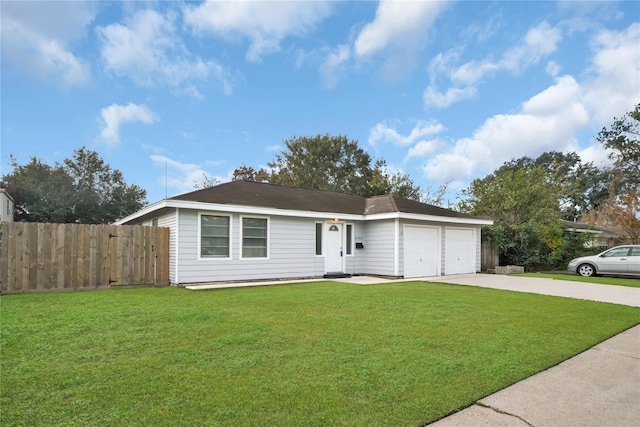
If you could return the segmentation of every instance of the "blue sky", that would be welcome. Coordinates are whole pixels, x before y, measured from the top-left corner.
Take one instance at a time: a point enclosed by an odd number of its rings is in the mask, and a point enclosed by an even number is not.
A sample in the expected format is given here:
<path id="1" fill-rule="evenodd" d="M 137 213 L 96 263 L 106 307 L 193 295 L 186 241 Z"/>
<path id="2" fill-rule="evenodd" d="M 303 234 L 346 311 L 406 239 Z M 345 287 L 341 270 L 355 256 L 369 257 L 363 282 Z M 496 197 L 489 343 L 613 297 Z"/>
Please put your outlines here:
<path id="1" fill-rule="evenodd" d="M 480 2 L 369 2 L 307 1 L 163 2 L 1 1 L 1 174 L 10 173 L 9 156 L 14 154 L 22 164 L 34 155 L 51 164 L 71 156 L 74 149 L 84 145 L 96 151 L 113 167 L 122 171 L 127 182 L 145 187 L 149 202 L 191 190 L 204 174 L 226 182 L 238 165 L 265 166 L 292 136 L 328 134 L 346 134 L 374 157 L 386 159 L 391 171 L 401 170 L 427 190 L 449 181 L 449 197 L 512 158 L 537 155 L 550 150 L 579 152 L 583 159 L 604 165 L 606 154 L 593 140 L 597 132 L 640 102 L 640 7 L 637 2 Z"/>

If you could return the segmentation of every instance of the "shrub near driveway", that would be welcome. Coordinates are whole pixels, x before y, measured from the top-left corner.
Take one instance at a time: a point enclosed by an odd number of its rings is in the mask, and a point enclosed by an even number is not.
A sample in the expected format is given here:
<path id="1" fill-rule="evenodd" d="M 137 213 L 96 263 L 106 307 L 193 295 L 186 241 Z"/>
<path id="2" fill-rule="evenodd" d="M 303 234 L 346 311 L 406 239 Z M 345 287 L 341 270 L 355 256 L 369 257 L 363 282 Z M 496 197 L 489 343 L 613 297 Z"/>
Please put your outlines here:
<path id="1" fill-rule="evenodd" d="M 609 304 L 479 288 L 419 282 L 361 286 L 332 282 L 193 292 L 178 288 L 141 288 L 55 294 L 8 295 L 1 297 L 1 420 L 3 425 L 376 425 L 413 426 L 428 423 L 582 351 L 623 330 L 640 323 L 640 309 Z"/>

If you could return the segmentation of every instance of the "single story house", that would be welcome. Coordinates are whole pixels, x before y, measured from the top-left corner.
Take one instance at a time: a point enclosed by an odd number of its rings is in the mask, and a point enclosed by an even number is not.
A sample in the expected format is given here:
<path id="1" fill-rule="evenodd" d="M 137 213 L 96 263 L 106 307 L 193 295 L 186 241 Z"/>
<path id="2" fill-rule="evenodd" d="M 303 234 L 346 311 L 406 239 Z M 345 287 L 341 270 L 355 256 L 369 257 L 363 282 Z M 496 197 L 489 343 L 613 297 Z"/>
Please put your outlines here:
<path id="1" fill-rule="evenodd" d="M 577 233 L 589 233 L 589 238 L 584 245 L 585 248 L 600 247 L 613 247 L 624 242 L 622 238 L 621 240 L 619 233 L 615 230 L 611 228 L 583 223 L 570 221 L 564 221 L 564 229 Z"/>
<path id="2" fill-rule="evenodd" d="M 170 281 L 175 284 L 317 277 L 336 275 L 376 275 L 397 278 L 407 278 L 472 273 L 480 270 L 480 225 L 493 223 L 489 220 L 390 195 L 367 198 L 354 195 L 247 181 L 233 181 L 162 200 L 116 222 L 122 224 L 156 225 L 170 228 Z"/>

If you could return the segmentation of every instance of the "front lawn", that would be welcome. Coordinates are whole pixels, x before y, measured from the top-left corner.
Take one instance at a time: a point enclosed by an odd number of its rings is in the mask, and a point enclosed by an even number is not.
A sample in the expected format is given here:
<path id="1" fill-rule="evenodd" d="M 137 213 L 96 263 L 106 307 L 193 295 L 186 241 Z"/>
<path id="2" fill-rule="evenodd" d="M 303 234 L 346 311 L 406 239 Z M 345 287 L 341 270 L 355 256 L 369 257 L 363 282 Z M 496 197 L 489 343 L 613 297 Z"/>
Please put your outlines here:
<path id="1" fill-rule="evenodd" d="M 429 423 L 524 378 L 556 364 L 640 322 L 640 308 L 473 287 L 416 282 L 363 286 L 332 282 L 193 292 L 178 288 L 139 288 L 48 294 L 8 295 L 0 297 L 1 323 L 0 335 L 1 357 L 0 424 L 40 426 L 61 425 L 125 425 L 334 426 L 414 426 Z"/>
<path id="2" fill-rule="evenodd" d="M 634 287 L 640 288 L 640 279 L 629 277 L 611 277 L 607 276 L 583 277 L 574 273 L 568 274 L 564 272 L 562 273 L 531 273 L 515 274 L 515 276 L 546 278 L 558 280 L 582 282 L 600 284 Z"/>

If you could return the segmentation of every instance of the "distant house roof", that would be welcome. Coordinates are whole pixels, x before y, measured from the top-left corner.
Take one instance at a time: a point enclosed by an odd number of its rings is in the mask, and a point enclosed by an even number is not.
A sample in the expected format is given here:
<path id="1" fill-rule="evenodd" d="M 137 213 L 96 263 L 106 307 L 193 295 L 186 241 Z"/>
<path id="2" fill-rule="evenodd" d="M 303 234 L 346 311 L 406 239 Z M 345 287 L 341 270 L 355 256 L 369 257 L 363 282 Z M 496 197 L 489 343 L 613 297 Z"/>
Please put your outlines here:
<path id="1" fill-rule="evenodd" d="M 116 222 L 118 224 L 124 224 L 136 219 L 148 218 L 165 208 L 220 209 L 235 212 L 243 212 L 250 209 L 254 212 L 259 211 L 268 214 L 333 218 L 337 215 L 363 220 L 381 218 L 411 218 L 425 220 L 455 222 L 474 224 L 493 224 L 490 220 L 390 195 L 379 196 L 367 198 L 355 195 L 328 191 L 306 189 L 302 188 L 241 180 L 233 181 L 175 196 L 150 205 L 135 213 Z"/>
<path id="2" fill-rule="evenodd" d="M 611 228 L 583 223 L 571 221 L 564 221 L 564 227 L 567 228 L 572 229 L 577 232 L 590 232 L 596 234 L 601 234 L 607 236 L 618 237 L 618 232 Z"/>

